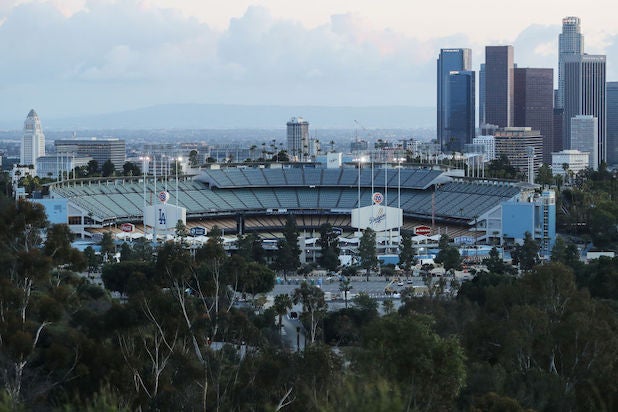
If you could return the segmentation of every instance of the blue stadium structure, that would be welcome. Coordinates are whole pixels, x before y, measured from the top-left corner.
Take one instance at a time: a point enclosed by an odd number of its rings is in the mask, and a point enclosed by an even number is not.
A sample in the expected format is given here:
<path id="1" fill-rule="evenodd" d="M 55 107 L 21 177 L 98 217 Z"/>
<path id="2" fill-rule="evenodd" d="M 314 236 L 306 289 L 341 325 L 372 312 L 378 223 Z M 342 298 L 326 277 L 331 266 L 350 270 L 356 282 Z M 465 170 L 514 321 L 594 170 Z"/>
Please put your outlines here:
<path id="1" fill-rule="evenodd" d="M 157 193 L 166 188 L 170 195 L 169 204 L 177 204 L 187 209 L 187 225 L 209 227 L 216 224 L 228 233 L 256 231 L 278 233 L 288 213 L 294 215 L 301 230 L 316 230 L 321 223 L 329 222 L 349 233 L 354 230 L 349 226 L 351 209 L 369 205 L 373 190 L 383 193 L 388 206 L 403 208 L 405 230 L 420 224 L 436 226 L 451 236 L 476 234 L 479 241 L 497 234 L 491 222 L 503 202 L 515 200 L 522 191 L 518 183 L 487 179 L 481 180 L 450 176 L 441 170 L 418 168 L 377 169 L 346 167 L 337 169 L 280 167 L 276 168 L 231 168 L 207 169 L 194 177 L 183 176 L 177 184 L 175 179 L 165 182 L 162 178 L 142 177 L 103 178 L 70 180 L 50 184 L 50 198 L 66 199 L 68 204 L 68 222 L 74 232 L 88 238 L 95 232 L 117 227 L 123 222 L 132 222 L 140 231 L 145 206 L 156 201 Z"/>

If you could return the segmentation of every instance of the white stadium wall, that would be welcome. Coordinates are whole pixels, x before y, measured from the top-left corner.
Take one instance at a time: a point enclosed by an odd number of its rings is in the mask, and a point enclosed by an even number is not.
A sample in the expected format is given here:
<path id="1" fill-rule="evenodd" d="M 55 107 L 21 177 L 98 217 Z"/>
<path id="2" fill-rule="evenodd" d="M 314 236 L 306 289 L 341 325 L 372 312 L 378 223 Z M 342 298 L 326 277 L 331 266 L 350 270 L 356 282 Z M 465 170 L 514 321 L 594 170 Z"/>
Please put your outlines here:
<path id="1" fill-rule="evenodd" d="M 390 207 L 374 204 L 374 205 L 363 207 L 364 208 L 353 209 L 351 215 L 351 226 L 358 229 L 365 229 L 370 228 L 377 232 L 400 228 L 403 224 L 403 209 Z"/>
<path id="2" fill-rule="evenodd" d="M 164 233 L 174 233 L 178 220 L 181 220 L 186 226 L 186 209 L 182 207 L 177 207 L 174 205 L 163 203 L 152 206 L 146 206 L 145 211 L 145 225 L 151 228 L 155 228 L 157 232 Z"/>

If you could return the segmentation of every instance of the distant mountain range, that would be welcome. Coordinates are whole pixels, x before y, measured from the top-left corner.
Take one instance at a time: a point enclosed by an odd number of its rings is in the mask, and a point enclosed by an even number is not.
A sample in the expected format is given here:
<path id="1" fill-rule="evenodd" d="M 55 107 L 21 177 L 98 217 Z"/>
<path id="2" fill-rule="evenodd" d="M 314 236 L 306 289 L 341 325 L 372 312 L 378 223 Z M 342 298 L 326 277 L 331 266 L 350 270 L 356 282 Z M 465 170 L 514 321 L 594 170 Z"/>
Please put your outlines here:
<path id="1" fill-rule="evenodd" d="M 42 119 L 44 128 L 71 130 L 88 129 L 236 129 L 244 128 L 251 129 L 273 129 L 284 128 L 289 118 L 297 116 L 302 117 L 310 123 L 310 127 L 322 129 L 327 128 L 363 129 L 392 128 L 410 129 L 417 128 L 435 128 L 435 108 L 425 107 L 396 106 L 354 107 L 297 106 L 222 105 L 218 104 L 166 104 L 119 112 L 70 118 L 46 119 L 44 113 L 39 113 Z M 22 120 L 13 124 L 21 124 Z"/>

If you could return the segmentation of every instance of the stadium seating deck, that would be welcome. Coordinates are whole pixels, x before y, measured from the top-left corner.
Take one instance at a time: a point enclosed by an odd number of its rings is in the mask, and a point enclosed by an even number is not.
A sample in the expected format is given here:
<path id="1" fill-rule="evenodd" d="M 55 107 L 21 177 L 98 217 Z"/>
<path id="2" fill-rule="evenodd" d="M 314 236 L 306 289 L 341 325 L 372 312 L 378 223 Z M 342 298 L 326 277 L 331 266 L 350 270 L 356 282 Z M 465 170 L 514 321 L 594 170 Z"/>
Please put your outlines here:
<path id="1" fill-rule="evenodd" d="M 328 169 L 284 169 L 232 169 L 208 170 L 194 180 L 185 180 L 178 183 L 178 204 L 186 208 L 189 218 L 207 214 L 243 212 L 254 213 L 263 213 L 269 210 L 281 209 L 311 211 L 326 214 L 333 210 L 349 219 L 348 211 L 358 206 L 358 168 Z M 384 189 L 385 170 L 381 169 L 374 170 L 372 186 L 371 169 L 366 167 L 361 170 L 361 206 L 370 205 L 372 189 L 383 193 L 389 206 L 397 208 L 399 201 L 397 182 L 401 179 L 401 206 L 407 216 L 429 216 L 465 220 L 471 220 L 517 195 L 520 189 L 514 185 L 500 182 L 479 182 L 460 179 L 432 186 L 438 180 L 445 182 L 442 172 L 428 169 L 388 169 L 387 174 L 389 188 L 387 194 Z M 157 194 L 166 187 L 160 180 L 156 185 L 152 182 L 125 181 L 119 180 L 64 182 L 50 185 L 51 196 L 65 198 L 98 220 L 123 219 L 136 219 L 141 217 L 143 205 L 157 202 Z M 176 184 L 167 182 L 171 205 L 176 203 Z M 310 221 L 306 226 L 320 226 L 318 215 L 301 217 Z M 144 187 L 146 191 L 146 199 L 144 203 Z"/>

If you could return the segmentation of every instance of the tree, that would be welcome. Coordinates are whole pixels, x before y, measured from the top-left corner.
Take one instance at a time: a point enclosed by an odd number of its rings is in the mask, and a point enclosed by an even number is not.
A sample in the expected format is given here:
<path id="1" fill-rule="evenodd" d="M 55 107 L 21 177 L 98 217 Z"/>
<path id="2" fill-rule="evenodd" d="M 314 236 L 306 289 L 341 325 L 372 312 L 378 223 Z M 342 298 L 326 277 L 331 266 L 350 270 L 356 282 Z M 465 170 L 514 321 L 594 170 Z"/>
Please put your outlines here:
<path id="1" fill-rule="evenodd" d="M 580 260 L 580 253 L 575 244 L 571 242 L 567 242 L 561 237 L 557 237 L 551 252 L 551 258 L 550 258 L 552 262 L 558 262 L 570 267 L 574 270 L 580 270 L 583 264 Z"/>
<path id="2" fill-rule="evenodd" d="M 394 303 L 392 299 L 385 299 L 382 303 L 383 309 L 386 315 L 388 315 L 394 312 Z"/>
<path id="3" fill-rule="evenodd" d="M 252 233 L 246 236 L 238 235 L 238 247 L 237 254 L 243 257 L 247 261 L 253 261 L 261 264 L 265 263 L 265 251 L 262 244 L 262 239 L 256 233 Z"/>
<path id="4" fill-rule="evenodd" d="M 34 363 L 41 372 L 42 339 L 51 339 L 47 333 L 50 325 L 62 320 L 63 308 L 58 299 L 69 292 L 61 285 L 51 282 L 50 272 L 53 260 L 44 254 L 41 247 L 42 240 L 40 234 L 47 225 L 46 215 L 42 206 L 23 200 L 15 201 L 0 195 L 0 314 L 0 373 L 2 384 L 2 396 L 6 395 L 11 405 L 19 406 L 25 398 L 42 396 L 49 391 L 49 387 L 35 385 L 40 383 L 41 376 L 31 368 Z M 54 379 L 53 372 L 49 370 L 48 383 Z M 56 296 L 47 292 L 51 290 L 61 292 Z M 59 366 L 65 364 L 59 359 Z M 70 368 L 63 372 L 70 373 Z M 54 246 L 50 250 L 58 250 Z"/>
<path id="5" fill-rule="evenodd" d="M 278 324 L 280 333 L 281 333 L 282 321 L 282 316 L 286 314 L 288 310 L 293 307 L 292 300 L 289 295 L 285 294 L 278 294 L 274 300 L 274 307 L 276 312 L 278 316 Z"/>
<path id="6" fill-rule="evenodd" d="M 507 270 L 507 265 L 505 264 L 503 259 L 498 251 L 496 247 L 492 247 L 489 253 L 489 257 L 483 260 L 483 262 L 486 266 L 490 273 L 499 274 L 505 274 Z"/>
<path id="7" fill-rule="evenodd" d="M 290 161 L 288 153 L 285 150 L 281 150 L 275 154 L 271 160 L 277 162 L 288 162 Z"/>
<path id="8" fill-rule="evenodd" d="M 602 203 L 597 206 L 599 207 L 594 207 L 590 213 L 589 228 L 594 245 L 599 248 L 607 248 L 612 247 L 614 243 L 618 241 L 618 230 L 616 226 L 618 222 L 618 215 L 614 213 L 615 205 L 606 205 Z"/>
<path id="9" fill-rule="evenodd" d="M 274 265 L 275 269 L 283 271 L 284 277 L 287 281 L 287 273 L 296 270 L 300 265 L 300 258 L 299 258 L 301 251 L 298 242 L 299 233 L 294 215 L 288 215 L 283 231 L 284 239 L 279 240 Z"/>
<path id="10" fill-rule="evenodd" d="M 524 240 L 523 245 L 516 245 L 515 249 L 512 252 L 513 260 L 518 262 L 521 270 L 527 271 L 532 269 L 536 265 L 541 261 L 538 254 L 539 250 L 539 246 L 537 242 L 533 239 L 531 234 L 526 231 Z"/>
<path id="11" fill-rule="evenodd" d="M 92 247 L 93 246 L 89 246 L 85 248 L 83 253 L 87 263 L 89 272 L 94 272 L 98 267 L 101 263 L 101 259 L 100 255 L 97 255 Z"/>
<path id="12" fill-rule="evenodd" d="M 299 288 L 295 288 L 292 298 L 294 304 L 302 303 L 303 309 L 303 314 L 308 318 L 310 335 L 310 340 L 312 344 L 314 343 L 317 335 L 317 329 L 319 321 L 326 315 L 327 304 L 324 298 L 324 292 L 319 288 L 315 286 L 311 286 L 306 282 L 302 282 Z"/>
<path id="13" fill-rule="evenodd" d="M 496 379 L 500 373 L 501 386 L 487 387 L 483 392 L 493 391 L 516 399 L 525 407 L 537 410 L 604 410 L 600 405 L 613 404 L 616 395 L 608 395 L 603 377 L 616 372 L 617 368 L 609 359 L 614 359 L 618 350 L 618 319 L 613 311 L 603 304 L 590 298 L 587 292 L 578 290 L 571 270 L 558 262 L 536 266 L 520 278 L 498 286 L 487 288 L 486 300 L 481 309 L 483 313 L 466 328 L 465 341 L 471 363 L 483 367 L 484 378 L 471 377 L 473 383 L 479 379 Z M 495 370 L 493 377 L 487 370 Z"/>
<path id="14" fill-rule="evenodd" d="M 445 248 L 440 250 L 435 258 L 435 262 L 443 265 L 445 270 L 447 271 L 451 269 L 459 269 L 461 266 L 461 257 L 459 251 L 456 247 L 452 246 L 448 246 Z"/>
<path id="15" fill-rule="evenodd" d="M 244 291 L 251 293 L 253 297 L 260 293 L 264 293 L 272 290 L 275 282 L 275 274 L 267 267 L 265 265 L 254 262 L 249 262 L 246 266 L 244 273 L 241 273 L 239 281 L 239 288 Z"/>
<path id="16" fill-rule="evenodd" d="M 415 262 L 415 253 L 414 249 L 412 245 L 412 235 L 408 232 L 402 233 L 401 243 L 399 247 L 400 250 L 399 255 L 399 265 L 404 268 L 405 272 L 409 272 L 412 266 Z"/>
<path id="17" fill-rule="evenodd" d="M 441 250 L 449 248 L 450 238 L 447 234 L 442 234 L 440 237 L 438 245 L 438 248 Z"/>
<path id="18" fill-rule="evenodd" d="M 103 233 L 102 239 L 100 243 L 101 248 L 101 252 L 104 257 L 104 261 L 108 261 L 114 254 L 116 250 L 113 238 L 111 232 L 108 231 Z"/>
<path id="19" fill-rule="evenodd" d="M 133 243 L 133 258 L 145 262 L 152 262 L 154 259 L 154 250 L 150 241 L 142 237 L 137 239 Z"/>
<path id="20" fill-rule="evenodd" d="M 376 233 L 370 227 L 364 230 L 359 242 L 358 254 L 360 259 L 360 265 L 366 272 L 367 280 L 369 280 L 370 270 L 377 268 L 379 261 L 377 256 L 376 239 Z"/>
<path id="21" fill-rule="evenodd" d="M 134 163 L 128 161 L 123 164 L 123 175 L 126 176 L 139 176 L 142 172 L 138 166 Z"/>
<path id="22" fill-rule="evenodd" d="M 127 261 L 134 260 L 132 247 L 126 242 L 123 242 L 120 246 L 120 260 L 123 261 Z"/>
<path id="23" fill-rule="evenodd" d="M 339 289 L 344 295 L 345 308 L 349 307 L 348 306 L 348 292 L 353 289 L 353 287 L 349 278 L 344 278 L 340 280 L 339 285 Z"/>
<path id="24" fill-rule="evenodd" d="M 511 179 L 515 179 L 520 175 L 517 169 L 511 165 L 509 160 L 507 156 L 503 154 L 496 159 L 491 161 L 486 168 L 486 172 L 489 177 Z"/>
<path id="25" fill-rule="evenodd" d="M 329 223 L 324 223 L 319 227 L 320 234 L 320 238 L 318 239 L 318 243 L 321 248 L 321 254 L 318 259 L 318 263 L 329 272 L 333 272 L 339 267 L 340 263 L 339 258 L 340 250 L 338 242 L 338 234 L 333 231 L 333 226 Z"/>
<path id="26" fill-rule="evenodd" d="M 73 266 L 72 269 L 81 270 L 86 267 L 86 261 L 82 257 L 78 250 L 72 247 L 71 243 L 74 237 L 67 224 L 54 224 L 47 228 L 47 233 L 44 250 L 45 254 L 51 258 L 54 266 L 69 263 Z"/>
<path id="27" fill-rule="evenodd" d="M 189 156 L 189 163 L 192 168 L 195 168 L 199 166 L 199 155 L 198 151 L 193 149 L 193 150 L 190 151 Z"/>
<path id="28" fill-rule="evenodd" d="M 536 178 L 537 183 L 542 185 L 547 186 L 551 185 L 553 181 L 553 176 L 551 168 L 548 164 L 544 163 L 539 169 L 537 175 L 537 180 Z"/>
<path id="29" fill-rule="evenodd" d="M 102 167 L 102 176 L 105 177 L 113 176 L 115 172 L 115 166 L 112 162 L 110 158 L 104 162 L 104 163 Z"/>
<path id="30" fill-rule="evenodd" d="M 378 302 L 367 294 L 366 292 L 361 292 L 353 298 L 354 307 L 361 312 L 362 318 L 369 321 L 378 316 L 378 312 L 377 310 L 378 306 Z"/>
<path id="31" fill-rule="evenodd" d="M 99 169 L 99 165 L 97 161 L 93 159 L 94 160 L 90 160 L 87 165 L 87 170 L 88 176 L 95 176 L 97 173 Z"/>
<path id="32" fill-rule="evenodd" d="M 189 232 L 186 225 L 185 224 L 181 219 L 179 219 L 176 224 L 175 229 L 175 236 L 181 239 L 181 243 L 185 244 L 186 240 L 186 239 L 189 235 Z"/>
<path id="33" fill-rule="evenodd" d="M 454 402 L 465 382 L 466 373 L 464 361 L 464 352 L 455 338 L 441 338 L 431 329 L 432 319 L 422 316 L 402 316 L 394 314 L 376 318 L 363 330 L 358 365 L 365 374 L 372 379 L 379 377 L 386 378 L 393 386 L 401 389 L 407 396 L 405 410 L 427 411 L 432 410 L 455 410 Z"/>

